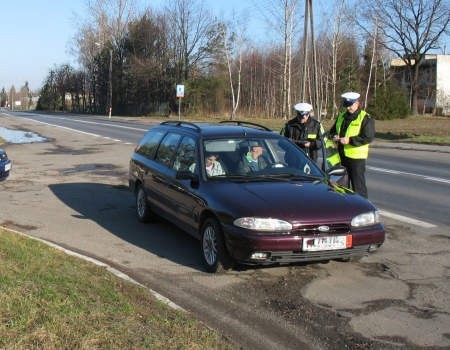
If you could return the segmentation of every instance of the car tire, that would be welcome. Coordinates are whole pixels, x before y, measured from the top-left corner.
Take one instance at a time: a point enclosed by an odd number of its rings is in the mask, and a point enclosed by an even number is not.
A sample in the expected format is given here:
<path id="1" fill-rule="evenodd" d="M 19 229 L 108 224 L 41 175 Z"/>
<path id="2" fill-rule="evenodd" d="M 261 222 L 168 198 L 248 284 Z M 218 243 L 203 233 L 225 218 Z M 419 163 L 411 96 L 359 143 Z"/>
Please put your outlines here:
<path id="1" fill-rule="evenodd" d="M 208 272 L 215 273 L 220 273 L 231 268 L 232 266 L 232 260 L 226 248 L 223 232 L 217 220 L 213 218 L 206 219 L 201 227 L 201 244 L 202 258 Z"/>
<path id="2" fill-rule="evenodd" d="M 136 197 L 136 214 L 139 221 L 144 223 L 152 221 L 154 219 L 154 215 L 151 210 L 149 203 L 148 203 L 145 191 L 142 185 L 137 186 L 135 199 Z"/>

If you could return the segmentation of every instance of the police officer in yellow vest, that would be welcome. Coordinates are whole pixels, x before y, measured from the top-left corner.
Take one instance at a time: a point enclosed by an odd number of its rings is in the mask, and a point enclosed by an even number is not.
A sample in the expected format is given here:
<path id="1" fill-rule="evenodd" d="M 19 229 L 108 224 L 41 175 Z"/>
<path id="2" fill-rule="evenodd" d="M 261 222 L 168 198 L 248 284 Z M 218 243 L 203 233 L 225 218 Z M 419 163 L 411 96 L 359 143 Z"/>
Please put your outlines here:
<path id="1" fill-rule="evenodd" d="M 368 158 L 369 150 L 369 145 L 375 137 L 375 124 L 373 119 L 364 110 L 360 109 L 360 94 L 353 92 L 342 93 L 343 105 L 346 109 L 338 117 L 329 134 L 332 139 L 337 143 L 341 164 L 347 168 L 352 188 L 357 193 L 366 198 L 368 197 L 365 176 L 366 159 Z"/>
<path id="2" fill-rule="evenodd" d="M 296 117 L 288 121 L 283 128 L 280 133 L 291 140 L 304 150 L 307 155 L 315 162 L 317 159 L 317 150 L 321 148 L 322 146 L 321 134 L 324 132 L 320 122 L 311 117 L 310 115 L 313 109 L 311 104 L 302 102 L 295 105 L 294 108 L 296 112 Z"/>

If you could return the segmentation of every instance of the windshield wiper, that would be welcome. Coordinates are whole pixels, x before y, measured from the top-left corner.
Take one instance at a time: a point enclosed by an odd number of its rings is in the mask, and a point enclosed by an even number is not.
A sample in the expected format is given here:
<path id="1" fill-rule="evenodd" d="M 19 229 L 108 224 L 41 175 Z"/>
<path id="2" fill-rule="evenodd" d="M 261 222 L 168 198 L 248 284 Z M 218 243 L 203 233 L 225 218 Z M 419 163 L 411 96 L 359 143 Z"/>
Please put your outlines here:
<path id="1" fill-rule="evenodd" d="M 262 174 L 257 176 L 259 176 L 267 178 L 280 179 L 284 179 L 288 181 L 297 180 L 308 180 L 312 181 L 317 180 L 322 180 L 322 177 L 316 175 L 304 174 L 283 173 L 277 173 L 275 174 Z"/>
<path id="2" fill-rule="evenodd" d="M 234 180 L 250 182 L 251 181 L 265 181 L 278 182 L 283 181 L 281 182 L 297 181 L 302 180 L 313 181 L 322 180 L 321 177 L 305 174 L 304 175 L 288 173 L 264 174 L 252 173 L 247 174 L 232 174 L 225 176 L 220 176 L 220 178 L 225 178 L 229 180 Z"/>

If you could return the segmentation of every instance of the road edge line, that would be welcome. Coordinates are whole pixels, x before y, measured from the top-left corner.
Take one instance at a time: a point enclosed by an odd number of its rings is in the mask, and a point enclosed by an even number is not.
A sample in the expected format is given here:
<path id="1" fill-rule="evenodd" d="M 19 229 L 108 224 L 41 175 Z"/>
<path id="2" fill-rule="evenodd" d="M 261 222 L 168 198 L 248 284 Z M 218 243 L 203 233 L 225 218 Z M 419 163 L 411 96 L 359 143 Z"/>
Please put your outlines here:
<path id="1" fill-rule="evenodd" d="M 383 216 L 403 222 L 419 226 L 425 228 L 433 228 L 438 226 L 427 222 L 411 218 L 380 209 L 379 210 L 379 214 Z"/>

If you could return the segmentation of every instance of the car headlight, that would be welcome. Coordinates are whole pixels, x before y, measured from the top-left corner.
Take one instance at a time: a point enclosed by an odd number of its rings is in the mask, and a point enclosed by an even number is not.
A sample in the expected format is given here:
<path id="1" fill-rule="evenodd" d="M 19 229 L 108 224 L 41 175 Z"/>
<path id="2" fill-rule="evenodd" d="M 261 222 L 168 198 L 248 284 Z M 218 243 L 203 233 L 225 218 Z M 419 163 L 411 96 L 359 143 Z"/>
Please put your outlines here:
<path id="1" fill-rule="evenodd" d="M 288 222 L 282 220 L 271 218 L 242 217 L 234 220 L 234 225 L 243 228 L 251 230 L 264 231 L 288 231 L 292 229 L 292 225 Z"/>
<path id="2" fill-rule="evenodd" d="M 356 216 L 352 219 L 351 224 L 352 227 L 362 227 L 374 225 L 380 222 L 379 217 L 378 211 L 372 211 L 370 212 L 364 213 Z"/>

